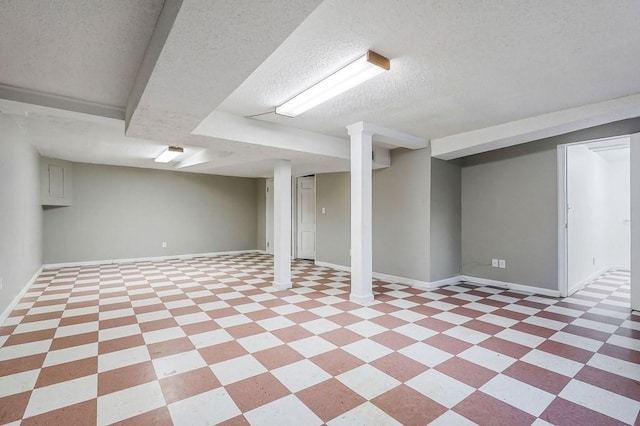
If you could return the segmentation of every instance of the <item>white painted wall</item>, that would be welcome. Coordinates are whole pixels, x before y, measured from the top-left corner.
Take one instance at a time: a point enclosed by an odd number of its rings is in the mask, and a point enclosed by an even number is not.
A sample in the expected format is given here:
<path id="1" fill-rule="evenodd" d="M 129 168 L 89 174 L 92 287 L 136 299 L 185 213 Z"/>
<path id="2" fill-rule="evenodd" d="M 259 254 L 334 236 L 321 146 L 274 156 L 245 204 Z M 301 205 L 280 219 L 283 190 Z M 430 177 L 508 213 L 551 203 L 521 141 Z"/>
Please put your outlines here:
<path id="1" fill-rule="evenodd" d="M 631 242 L 631 263 L 632 271 L 631 280 L 631 308 L 640 312 L 640 133 L 631 135 L 630 149 L 631 177 Z"/>
<path id="2" fill-rule="evenodd" d="M 608 167 L 604 159 L 584 145 L 574 145 L 567 148 L 567 190 L 569 210 L 568 215 L 568 278 L 570 293 L 578 286 L 598 272 L 609 266 L 607 256 L 608 243 L 606 229 L 608 225 L 607 188 Z"/>
<path id="3" fill-rule="evenodd" d="M 631 248 L 630 221 L 630 166 L 629 149 L 620 149 L 617 153 L 621 157 L 614 161 L 607 161 L 608 171 L 608 181 L 607 202 L 609 213 L 609 219 L 606 232 L 609 237 L 607 253 L 609 265 L 615 267 L 630 268 L 630 252 Z"/>
<path id="4" fill-rule="evenodd" d="M 630 167 L 628 149 L 622 149 L 613 151 L 595 152 L 584 145 L 574 145 L 567 148 L 567 185 L 569 209 L 568 254 L 568 275 L 570 292 L 604 269 L 614 267 L 630 268 Z"/>

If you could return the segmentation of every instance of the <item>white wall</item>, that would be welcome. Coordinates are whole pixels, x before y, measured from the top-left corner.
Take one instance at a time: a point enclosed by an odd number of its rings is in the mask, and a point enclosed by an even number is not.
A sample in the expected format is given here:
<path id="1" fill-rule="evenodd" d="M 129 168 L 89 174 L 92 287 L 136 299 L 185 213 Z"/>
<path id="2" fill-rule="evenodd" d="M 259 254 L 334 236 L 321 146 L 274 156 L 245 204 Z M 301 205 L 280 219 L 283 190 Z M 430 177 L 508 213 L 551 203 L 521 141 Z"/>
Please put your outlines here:
<path id="1" fill-rule="evenodd" d="M 0 114 L 0 274 L 3 284 L 0 294 L 0 314 L 11 302 L 29 281 L 42 264 L 42 210 L 40 196 L 40 173 L 39 154 L 30 144 L 24 132 L 9 115 Z"/>
<path id="2" fill-rule="evenodd" d="M 614 161 L 608 161 L 608 170 L 609 188 L 608 192 L 609 220 L 607 232 L 609 236 L 609 244 L 608 248 L 609 260 L 609 265 L 615 267 L 630 268 L 630 166 L 629 149 L 624 149 L 619 152 L 622 158 Z"/>
<path id="3" fill-rule="evenodd" d="M 569 287 L 570 292 L 602 270 L 613 267 L 630 268 L 630 227 L 628 221 L 630 217 L 630 166 L 628 149 L 594 152 L 585 145 L 574 145 L 567 148 L 567 193 L 569 205 L 568 258 Z"/>
<path id="4" fill-rule="evenodd" d="M 574 145 L 567 148 L 567 193 L 569 209 L 568 214 L 568 276 L 570 293 L 575 286 L 579 285 L 599 271 L 609 266 L 607 255 L 608 243 L 606 229 L 609 222 L 607 204 L 607 186 L 608 168 L 604 159 L 584 145 Z"/>
<path id="5" fill-rule="evenodd" d="M 640 133 L 631 135 L 630 149 L 631 163 L 631 180 L 632 184 L 631 191 L 631 238 L 632 242 L 631 255 L 631 265 L 632 271 L 631 294 L 631 305 L 632 309 L 640 311 Z"/>

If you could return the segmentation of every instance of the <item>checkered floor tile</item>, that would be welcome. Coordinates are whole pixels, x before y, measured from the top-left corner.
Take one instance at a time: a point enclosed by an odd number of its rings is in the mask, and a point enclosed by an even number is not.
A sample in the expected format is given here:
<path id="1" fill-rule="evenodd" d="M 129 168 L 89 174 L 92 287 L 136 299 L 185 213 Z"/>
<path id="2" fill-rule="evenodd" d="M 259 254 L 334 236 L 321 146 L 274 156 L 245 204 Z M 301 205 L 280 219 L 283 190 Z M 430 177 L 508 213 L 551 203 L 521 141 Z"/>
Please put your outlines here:
<path id="1" fill-rule="evenodd" d="M 258 254 L 51 270 L 43 272 L 0 330 L 0 424 L 174 424 L 205 425 L 218 424 L 444 424 L 638 424 L 640 407 L 640 316 L 629 312 L 629 273 L 612 270 L 571 297 L 562 300 L 464 283 L 429 292 L 393 283 L 375 282 L 376 302 L 367 308 L 348 302 L 349 274 L 303 262 L 294 262 L 294 289 L 283 292 L 272 288 L 272 258 Z"/>

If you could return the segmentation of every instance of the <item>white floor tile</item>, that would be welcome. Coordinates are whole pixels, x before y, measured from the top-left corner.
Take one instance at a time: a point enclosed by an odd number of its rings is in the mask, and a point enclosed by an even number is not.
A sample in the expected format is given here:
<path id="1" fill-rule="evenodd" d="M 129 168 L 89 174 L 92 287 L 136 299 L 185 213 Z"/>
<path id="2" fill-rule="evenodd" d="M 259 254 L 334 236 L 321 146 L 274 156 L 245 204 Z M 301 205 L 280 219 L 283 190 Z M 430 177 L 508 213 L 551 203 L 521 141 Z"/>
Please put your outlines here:
<path id="1" fill-rule="evenodd" d="M 495 333 L 495 337 L 501 338 L 505 340 L 523 345 L 531 348 L 535 348 L 545 341 L 547 339 L 531 334 L 522 332 L 508 328 L 496 334 Z"/>
<path id="2" fill-rule="evenodd" d="M 267 371 L 257 360 L 250 355 L 246 355 L 211 365 L 210 367 L 222 385 L 227 385 L 260 374 Z"/>
<path id="3" fill-rule="evenodd" d="M 342 374 L 336 377 L 337 379 L 360 395 L 369 400 L 388 391 L 401 384 L 398 380 L 382 372 L 369 364 L 365 364 Z"/>
<path id="4" fill-rule="evenodd" d="M 181 326 L 191 324 L 211 321 L 211 318 L 204 312 L 196 312 L 190 314 L 178 316 L 174 317 L 177 323 Z"/>
<path id="5" fill-rule="evenodd" d="M 146 346 L 138 346 L 136 347 L 130 348 L 101 355 L 98 358 L 98 372 L 103 372 L 150 360 L 150 356 Z"/>
<path id="6" fill-rule="evenodd" d="M 371 337 L 378 334 L 382 333 L 388 330 L 388 329 L 370 321 L 364 320 L 344 327 L 364 337 Z"/>
<path id="7" fill-rule="evenodd" d="M 44 367 L 60 364 L 81 359 L 97 356 L 98 354 L 98 343 L 91 343 L 89 344 L 76 346 L 58 350 L 48 352 L 45 359 L 43 366 Z"/>
<path id="8" fill-rule="evenodd" d="M 187 336 L 182 327 L 172 327 L 170 328 L 160 329 L 143 333 L 143 337 L 146 344 L 150 344 L 168 341 Z"/>
<path id="9" fill-rule="evenodd" d="M 241 414 L 239 409 L 224 388 L 220 387 L 168 405 L 169 411 L 174 424 L 179 425 L 210 425 L 217 424 Z"/>
<path id="10" fill-rule="evenodd" d="M 215 319 L 215 322 L 221 327 L 226 328 L 234 326 L 248 323 L 252 322 L 251 319 L 242 314 L 232 316 Z"/>
<path id="11" fill-rule="evenodd" d="M 589 361 L 587 365 L 615 374 L 632 379 L 636 381 L 640 381 L 640 369 L 637 364 L 600 354 L 595 354 Z"/>
<path id="12" fill-rule="evenodd" d="M 457 314 L 450 312 L 443 312 L 432 316 L 433 318 L 453 324 L 460 325 L 472 320 L 472 318 L 462 315 Z"/>
<path id="13" fill-rule="evenodd" d="M 572 380 L 562 391 L 559 396 L 580 405 L 586 406 L 591 409 L 628 424 L 634 424 L 640 410 L 640 402 L 625 397 L 577 380 Z"/>
<path id="14" fill-rule="evenodd" d="M 58 327 L 55 334 L 55 338 L 65 337 L 75 335 L 92 332 L 98 331 L 99 327 L 99 323 L 96 321 L 90 322 L 66 326 Z"/>
<path id="15" fill-rule="evenodd" d="M 25 418 L 30 417 L 56 409 L 66 406 L 71 405 L 92 399 L 97 396 L 97 374 L 67 381 L 44 387 L 38 388 L 33 391 L 24 415 Z"/>
<path id="16" fill-rule="evenodd" d="M 428 426 L 473 426 L 477 424 L 458 414 L 453 411 L 449 410 L 433 421 Z"/>
<path id="17" fill-rule="evenodd" d="M 15 329 L 12 334 L 19 334 L 29 332 L 44 330 L 53 329 L 57 327 L 61 319 L 52 319 L 50 320 L 38 321 L 23 323 L 19 324 Z"/>
<path id="18" fill-rule="evenodd" d="M 463 383 L 433 369 L 431 369 L 409 380 L 406 384 L 429 398 L 448 408 L 452 408 L 473 393 L 475 389 Z"/>
<path id="19" fill-rule="evenodd" d="M 421 342 L 417 342 L 398 351 L 399 353 L 425 365 L 432 368 L 453 357 L 453 355 L 449 353 Z"/>
<path id="20" fill-rule="evenodd" d="M 31 390 L 34 387 L 41 369 L 32 370 L 5 376 L 0 376 L 0 398 Z"/>
<path id="21" fill-rule="evenodd" d="M 0 361 L 24 357 L 47 352 L 51 345 L 52 340 L 41 340 L 43 341 L 38 341 L 9 346 L 4 346 L 0 348 Z"/>
<path id="22" fill-rule="evenodd" d="M 511 405 L 536 417 L 540 415 L 555 398 L 556 396 L 542 390 L 524 383 L 518 380 L 500 374 L 496 376 L 480 388 L 481 391 L 495 398 Z"/>
<path id="23" fill-rule="evenodd" d="M 306 405 L 293 395 L 290 395 L 259 407 L 244 414 L 251 425 L 264 426 L 278 425 L 281 426 L 296 426 L 303 425 L 307 426 L 322 425 L 322 420 L 315 415 Z"/>
<path id="24" fill-rule="evenodd" d="M 289 343 L 289 346 L 294 349 L 302 355 L 307 358 L 324 353 L 337 348 L 337 346 L 333 344 L 318 336 L 313 336 L 306 338 L 302 339 Z"/>
<path id="25" fill-rule="evenodd" d="M 157 378 L 160 379 L 200 368 L 208 366 L 197 350 L 191 350 L 193 351 L 184 352 L 152 360 Z"/>
<path id="26" fill-rule="evenodd" d="M 503 327 L 508 328 L 519 322 L 517 321 L 503 316 L 492 314 L 486 314 L 477 318 L 477 319 L 485 322 Z"/>
<path id="27" fill-rule="evenodd" d="M 245 348 L 248 352 L 252 353 L 260 351 L 284 344 L 283 342 L 271 333 L 262 333 L 260 334 L 254 335 L 238 339 L 237 338 L 237 342 Z"/>
<path id="28" fill-rule="evenodd" d="M 341 426 L 364 425 L 387 426 L 401 426 L 401 423 L 400 423 L 370 402 L 365 402 L 357 407 L 335 418 L 327 423 L 328 426 Z"/>
<path id="29" fill-rule="evenodd" d="M 164 406 L 165 402 L 159 383 L 156 381 L 125 389 L 99 397 L 97 403 L 97 425 L 108 425 L 139 414 Z"/>
<path id="30" fill-rule="evenodd" d="M 516 361 L 515 359 L 503 354 L 496 352 L 477 346 L 474 346 L 457 355 L 458 357 L 474 363 L 497 372 L 501 372 L 507 368 Z"/>
<path id="31" fill-rule="evenodd" d="M 300 324 L 300 326 L 315 334 L 320 334 L 340 328 L 340 326 L 324 318 L 318 318 L 320 319 L 310 321 Z"/>
<path id="32" fill-rule="evenodd" d="M 222 329 L 218 329 L 189 336 L 188 337 L 197 349 L 218 344 L 227 342 L 233 340 L 233 338 L 226 330 Z"/>
<path id="33" fill-rule="evenodd" d="M 521 358 L 521 360 L 530 364 L 570 377 L 574 376 L 583 368 L 583 364 L 539 350 L 534 349 Z"/>
<path id="34" fill-rule="evenodd" d="M 385 346 L 368 339 L 365 339 L 358 341 L 342 347 L 343 350 L 366 362 L 370 362 L 389 354 L 393 351 Z"/>
<path id="35" fill-rule="evenodd" d="M 142 333 L 138 324 L 129 325 L 101 330 L 99 332 L 99 341 L 105 341 L 114 339 L 134 335 Z"/>
<path id="36" fill-rule="evenodd" d="M 420 326 L 413 323 L 409 323 L 401 326 L 394 329 L 394 331 L 416 340 L 420 341 L 438 334 L 434 331 L 425 327 Z"/>
<path id="37" fill-rule="evenodd" d="M 294 322 L 282 316 L 277 316 L 275 317 L 269 318 L 262 320 L 257 321 L 257 324 L 264 328 L 266 330 L 271 331 L 284 328 L 291 326 L 296 324 Z"/>
<path id="38" fill-rule="evenodd" d="M 492 336 L 472 329 L 465 328 L 463 325 L 454 327 L 443 332 L 443 334 L 456 338 L 475 345 L 487 339 Z"/>
<path id="39" fill-rule="evenodd" d="M 271 372 L 280 382 L 292 392 L 294 393 L 324 381 L 332 377 L 329 374 L 309 360 L 302 360 L 271 371 Z"/>
<path id="40" fill-rule="evenodd" d="M 604 343 L 604 342 L 588 338 L 565 332 L 559 331 L 549 338 L 550 340 L 562 343 L 593 352 L 597 352 Z"/>

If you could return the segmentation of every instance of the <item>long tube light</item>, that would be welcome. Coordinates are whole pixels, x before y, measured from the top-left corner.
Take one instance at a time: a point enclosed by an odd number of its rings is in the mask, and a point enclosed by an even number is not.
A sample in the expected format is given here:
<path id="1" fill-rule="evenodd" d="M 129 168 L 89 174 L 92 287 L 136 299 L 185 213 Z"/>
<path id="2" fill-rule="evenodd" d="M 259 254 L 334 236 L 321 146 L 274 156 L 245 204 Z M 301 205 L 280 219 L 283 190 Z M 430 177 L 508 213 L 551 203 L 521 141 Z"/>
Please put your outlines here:
<path id="1" fill-rule="evenodd" d="M 280 115 L 294 117 L 340 94 L 390 69 L 390 60 L 372 51 L 367 51 L 367 53 L 289 100 L 276 108 L 275 112 Z"/>
<path id="2" fill-rule="evenodd" d="M 155 158 L 155 162 L 163 163 L 167 163 L 171 161 L 184 152 L 183 147 L 169 146 L 165 151 Z"/>

